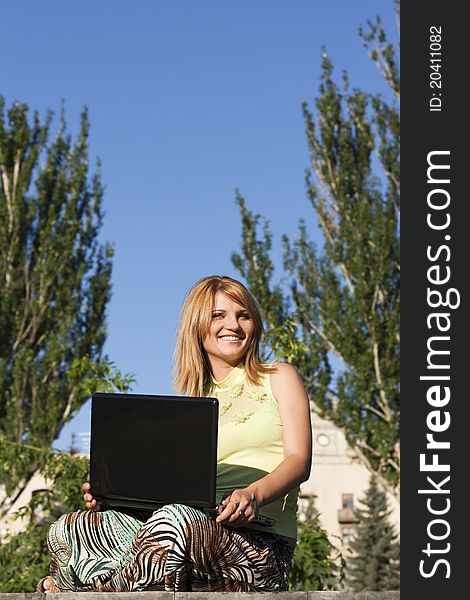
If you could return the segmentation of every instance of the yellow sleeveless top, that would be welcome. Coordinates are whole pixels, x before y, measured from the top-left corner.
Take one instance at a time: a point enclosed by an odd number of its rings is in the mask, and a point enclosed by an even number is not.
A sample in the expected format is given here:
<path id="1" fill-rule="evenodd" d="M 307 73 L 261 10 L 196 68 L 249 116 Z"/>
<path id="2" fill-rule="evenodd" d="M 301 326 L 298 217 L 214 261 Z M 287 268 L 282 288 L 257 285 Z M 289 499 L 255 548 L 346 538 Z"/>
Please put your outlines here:
<path id="1" fill-rule="evenodd" d="M 283 461 L 283 429 L 277 402 L 273 395 L 270 383 L 270 374 L 263 375 L 260 385 L 254 386 L 247 380 L 244 368 L 238 365 L 221 381 L 214 381 L 207 395 L 219 399 L 219 421 L 217 475 L 217 501 L 220 502 L 224 494 L 235 489 L 244 488 L 274 470 Z M 260 508 L 260 514 L 275 519 L 275 525 L 269 528 L 248 524 L 249 528 L 295 538 L 297 534 L 296 524 L 298 485 L 284 497 Z"/>

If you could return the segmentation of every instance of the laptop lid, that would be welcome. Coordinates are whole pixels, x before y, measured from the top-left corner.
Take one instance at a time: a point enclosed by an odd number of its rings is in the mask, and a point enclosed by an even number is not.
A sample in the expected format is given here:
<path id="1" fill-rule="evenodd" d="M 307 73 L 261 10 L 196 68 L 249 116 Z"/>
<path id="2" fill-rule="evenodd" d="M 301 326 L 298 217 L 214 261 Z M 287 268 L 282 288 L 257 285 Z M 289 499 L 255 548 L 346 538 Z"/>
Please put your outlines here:
<path id="1" fill-rule="evenodd" d="M 216 398 L 203 398 L 155 395 L 95 393 L 92 397 L 91 412 L 90 479 L 93 495 L 104 505 L 134 509 L 155 510 L 165 503 L 182 503 L 212 512 L 216 507 L 216 474 L 218 419 L 218 402 Z"/>

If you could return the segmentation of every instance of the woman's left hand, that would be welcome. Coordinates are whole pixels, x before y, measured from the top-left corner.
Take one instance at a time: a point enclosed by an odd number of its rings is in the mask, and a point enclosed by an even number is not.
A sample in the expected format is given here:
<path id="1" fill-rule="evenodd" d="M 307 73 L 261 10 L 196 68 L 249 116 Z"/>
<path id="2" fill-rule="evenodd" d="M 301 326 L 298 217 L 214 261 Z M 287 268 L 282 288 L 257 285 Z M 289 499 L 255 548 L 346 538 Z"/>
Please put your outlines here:
<path id="1" fill-rule="evenodd" d="M 219 513 L 216 519 L 217 522 L 234 527 L 241 527 L 245 526 L 257 516 L 258 512 L 258 504 L 255 494 L 247 488 L 233 490 L 229 495 L 222 500 L 219 506 Z"/>

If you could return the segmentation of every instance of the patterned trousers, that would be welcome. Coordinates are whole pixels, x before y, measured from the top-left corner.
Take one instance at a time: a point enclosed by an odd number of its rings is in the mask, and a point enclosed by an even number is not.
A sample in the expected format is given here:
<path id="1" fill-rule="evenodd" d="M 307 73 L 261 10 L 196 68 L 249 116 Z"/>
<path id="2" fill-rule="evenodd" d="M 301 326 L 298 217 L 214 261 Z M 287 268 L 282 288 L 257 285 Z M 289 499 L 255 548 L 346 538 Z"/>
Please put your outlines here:
<path id="1" fill-rule="evenodd" d="M 101 512 L 80 511 L 63 515 L 49 530 L 48 543 L 51 559 L 50 575 L 59 591 L 130 591 L 153 590 L 180 591 L 286 591 L 295 542 L 270 533 L 221 525 L 198 510 L 182 505 L 165 505 L 144 522 L 127 514 L 111 510 Z"/>

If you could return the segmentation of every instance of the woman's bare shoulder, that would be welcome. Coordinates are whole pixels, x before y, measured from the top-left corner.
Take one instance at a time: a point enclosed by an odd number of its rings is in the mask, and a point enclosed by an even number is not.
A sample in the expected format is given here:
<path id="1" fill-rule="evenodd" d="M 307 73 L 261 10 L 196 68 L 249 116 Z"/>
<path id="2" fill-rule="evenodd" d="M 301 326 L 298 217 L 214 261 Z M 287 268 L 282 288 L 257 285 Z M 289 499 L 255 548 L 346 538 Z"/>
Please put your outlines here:
<path id="1" fill-rule="evenodd" d="M 285 388 L 292 388 L 292 386 L 302 386 L 301 380 L 297 368 L 292 364 L 284 362 L 276 362 L 271 364 L 270 381 L 273 392 L 276 394 L 276 390 L 281 392 Z"/>
<path id="2" fill-rule="evenodd" d="M 287 377 L 299 377 L 298 371 L 296 367 L 290 363 L 284 362 L 276 361 L 269 364 L 270 372 L 271 376 L 284 378 Z"/>
<path id="3" fill-rule="evenodd" d="M 275 366 L 270 375 L 270 384 L 272 393 L 281 408 L 291 410 L 294 406 L 295 410 L 300 410 L 299 414 L 303 414 L 301 410 L 308 405 L 308 399 L 305 388 L 298 371 L 296 367 L 290 363 L 278 362 Z"/>

